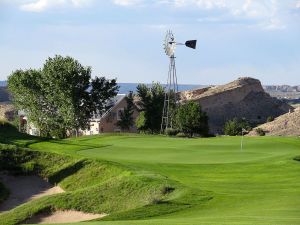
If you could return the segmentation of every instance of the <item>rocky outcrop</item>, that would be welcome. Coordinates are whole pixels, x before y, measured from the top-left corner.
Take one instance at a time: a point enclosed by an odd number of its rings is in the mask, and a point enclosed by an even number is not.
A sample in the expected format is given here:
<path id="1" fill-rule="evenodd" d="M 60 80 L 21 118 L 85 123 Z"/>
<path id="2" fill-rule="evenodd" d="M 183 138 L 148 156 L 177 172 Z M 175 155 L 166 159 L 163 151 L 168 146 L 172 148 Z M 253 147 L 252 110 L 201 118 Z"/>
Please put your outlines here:
<path id="1" fill-rule="evenodd" d="M 245 118 L 250 122 L 254 124 L 264 123 L 269 116 L 276 117 L 285 113 L 292 109 L 292 107 L 282 101 L 272 97 L 265 92 L 259 80 L 247 77 L 243 77 L 225 85 L 215 86 L 208 88 L 182 92 L 180 93 L 181 101 L 188 101 L 190 100 L 198 102 L 207 113 L 209 117 L 209 121 L 210 131 L 213 133 L 223 133 L 223 129 L 225 122 L 236 117 L 239 118 Z"/>
<path id="2" fill-rule="evenodd" d="M 295 110 L 280 116 L 275 119 L 274 121 L 263 124 L 252 130 L 248 135 L 252 136 L 256 136 L 258 135 L 256 131 L 259 128 L 263 130 L 267 136 L 300 136 L 300 108 L 295 109 Z"/>

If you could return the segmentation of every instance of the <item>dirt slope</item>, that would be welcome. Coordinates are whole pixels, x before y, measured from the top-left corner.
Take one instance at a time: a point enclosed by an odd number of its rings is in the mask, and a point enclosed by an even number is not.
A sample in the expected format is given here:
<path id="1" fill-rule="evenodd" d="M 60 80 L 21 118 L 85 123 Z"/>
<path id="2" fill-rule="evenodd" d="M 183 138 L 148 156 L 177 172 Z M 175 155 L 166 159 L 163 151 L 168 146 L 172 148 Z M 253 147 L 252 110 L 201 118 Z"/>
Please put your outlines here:
<path id="1" fill-rule="evenodd" d="M 249 133 L 250 136 L 254 136 L 258 134 L 254 131 L 258 128 L 260 128 L 264 130 L 268 136 L 300 136 L 300 108 L 296 108 L 293 112 L 287 113 L 283 115 L 278 117 L 273 121 L 259 126 Z"/>

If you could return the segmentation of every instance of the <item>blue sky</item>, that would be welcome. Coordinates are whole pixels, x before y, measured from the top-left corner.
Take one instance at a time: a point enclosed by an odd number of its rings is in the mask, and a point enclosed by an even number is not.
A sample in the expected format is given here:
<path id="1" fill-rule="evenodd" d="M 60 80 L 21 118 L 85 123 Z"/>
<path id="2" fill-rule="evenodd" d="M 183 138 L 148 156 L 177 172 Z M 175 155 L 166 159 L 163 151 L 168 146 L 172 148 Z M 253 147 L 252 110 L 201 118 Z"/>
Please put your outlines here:
<path id="1" fill-rule="evenodd" d="M 182 46 L 176 49 L 176 61 L 179 84 L 220 84 L 228 82 L 241 76 L 250 76 L 260 79 L 263 84 L 300 84 L 300 0 L 119 0 L 0 0 L 0 80 L 4 80 L 13 71 L 20 68 L 24 69 L 41 67 L 46 59 L 56 54 L 73 56 L 84 65 L 92 67 L 94 76 L 105 76 L 109 78 L 117 78 L 119 82 L 147 82 L 158 81 L 164 83 L 166 79 L 168 66 L 168 57 L 164 54 L 162 45 L 165 33 L 169 29 L 174 31 L 177 41 L 183 42 L 189 39 L 198 39 L 198 45 L 196 51 Z"/>

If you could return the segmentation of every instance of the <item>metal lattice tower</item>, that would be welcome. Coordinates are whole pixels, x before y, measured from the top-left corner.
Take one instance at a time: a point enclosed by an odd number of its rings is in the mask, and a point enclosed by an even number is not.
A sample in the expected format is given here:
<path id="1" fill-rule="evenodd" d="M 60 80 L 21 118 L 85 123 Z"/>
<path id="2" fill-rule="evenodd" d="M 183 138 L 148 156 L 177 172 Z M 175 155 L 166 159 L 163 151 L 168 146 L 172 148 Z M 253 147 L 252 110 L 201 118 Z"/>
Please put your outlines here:
<path id="1" fill-rule="evenodd" d="M 161 132 L 168 128 L 172 128 L 172 104 L 177 104 L 177 99 L 176 94 L 178 91 L 178 87 L 176 70 L 175 57 L 173 54 L 171 57 L 170 55 L 170 61 L 166 89 L 164 100 L 164 104 L 163 111 L 161 127 Z"/>

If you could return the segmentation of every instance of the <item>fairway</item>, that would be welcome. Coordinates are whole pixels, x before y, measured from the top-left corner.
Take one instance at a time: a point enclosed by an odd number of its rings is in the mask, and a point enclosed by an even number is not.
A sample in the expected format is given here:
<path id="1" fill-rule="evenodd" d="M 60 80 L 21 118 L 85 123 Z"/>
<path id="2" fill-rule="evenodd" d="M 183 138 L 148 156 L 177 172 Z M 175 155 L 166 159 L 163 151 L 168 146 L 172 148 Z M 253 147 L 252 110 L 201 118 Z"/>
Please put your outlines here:
<path id="1" fill-rule="evenodd" d="M 144 220 L 130 221 L 114 221 L 92 222 L 88 224 L 175 224 L 300 224 L 300 162 L 293 160 L 295 156 L 300 155 L 300 138 L 258 137 L 245 137 L 243 150 L 240 149 L 240 137 L 221 137 L 202 139 L 169 138 L 169 137 L 145 135 L 103 135 L 56 141 L 43 142 L 32 144 L 30 148 L 42 151 L 47 151 L 101 159 L 120 163 L 136 171 L 154 173 L 164 176 L 198 192 L 205 192 L 212 196 L 211 200 L 177 212 Z"/>

